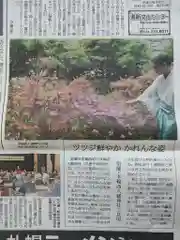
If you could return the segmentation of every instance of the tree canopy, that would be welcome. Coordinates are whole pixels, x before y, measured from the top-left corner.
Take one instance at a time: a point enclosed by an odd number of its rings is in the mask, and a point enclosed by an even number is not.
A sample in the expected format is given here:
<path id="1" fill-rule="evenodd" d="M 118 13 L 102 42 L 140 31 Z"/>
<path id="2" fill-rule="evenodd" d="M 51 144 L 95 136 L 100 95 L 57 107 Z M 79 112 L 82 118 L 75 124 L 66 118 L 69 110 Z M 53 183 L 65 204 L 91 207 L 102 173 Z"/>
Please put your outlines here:
<path id="1" fill-rule="evenodd" d="M 59 71 L 68 79 L 72 79 L 81 75 L 86 74 L 89 76 L 94 76 L 97 78 L 105 78 L 109 81 L 118 80 L 119 77 L 139 75 L 139 63 L 142 67 L 150 61 L 151 57 L 151 51 L 148 45 L 145 41 L 114 39 L 98 39 L 94 40 L 66 40 L 62 41 L 52 40 L 12 40 L 10 48 L 10 58 L 11 70 L 10 75 L 15 78 L 19 75 L 27 75 L 27 73 L 32 66 L 30 60 L 33 59 L 37 59 L 41 57 L 51 57 L 58 62 Z"/>

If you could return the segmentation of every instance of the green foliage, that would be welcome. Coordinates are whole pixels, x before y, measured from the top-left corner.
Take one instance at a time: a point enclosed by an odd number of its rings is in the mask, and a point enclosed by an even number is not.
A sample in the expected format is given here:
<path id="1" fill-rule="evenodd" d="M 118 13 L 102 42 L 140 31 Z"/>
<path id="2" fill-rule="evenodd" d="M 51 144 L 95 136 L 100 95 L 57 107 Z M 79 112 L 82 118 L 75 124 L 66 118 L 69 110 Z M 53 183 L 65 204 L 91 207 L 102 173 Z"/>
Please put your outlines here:
<path id="1" fill-rule="evenodd" d="M 165 53 L 166 53 L 170 56 L 173 57 L 173 41 L 171 38 L 169 45 L 164 49 Z"/>
<path id="2" fill-rule="evenodd" d="M 28 61 L 29 57 L 29 51 L 27 54 L 27 48 L 23 41 L 24 40 L 18 40 L 14 41 L 11 41 L 10 50 L 10 77 L 16 75 L 14 76 L 18 76 L 24 73 L 24 69 L 26 68 L 26 62 Z"/>
<path id="3" fill-rule="evenodd" d="M 90 78 L 99 79 L 103 81 L 103 83 L 108 85 L 110 81 L 118 80 L 120 77 L 129 76 L 137 76 L 141 75 L 141 71 L 149 68 L 151 60 L 151 48 L 150 50 L 147 41 L 115 39 L 101 39 L 91 40 L 68 40 L 64 41 L 50 40 L 12 40 L 10 50 L 11 65 L 10 69 L 11 69 L 10 75 L 13 77 L 24 75 L 28 75 L 30 69 L 37 70 L 37 67 L 33 66 L 38 64 L 38 59 L 42 57 L 50 57 L 57 61 L 58 69 L 58 73 L 63 75 L 70 81 L 82 75 L 86 75 Z M 166 50 L 169 54 L 172 54 L 172 42 Z M 32 61 L 33 58 L 36 61 Z"/>

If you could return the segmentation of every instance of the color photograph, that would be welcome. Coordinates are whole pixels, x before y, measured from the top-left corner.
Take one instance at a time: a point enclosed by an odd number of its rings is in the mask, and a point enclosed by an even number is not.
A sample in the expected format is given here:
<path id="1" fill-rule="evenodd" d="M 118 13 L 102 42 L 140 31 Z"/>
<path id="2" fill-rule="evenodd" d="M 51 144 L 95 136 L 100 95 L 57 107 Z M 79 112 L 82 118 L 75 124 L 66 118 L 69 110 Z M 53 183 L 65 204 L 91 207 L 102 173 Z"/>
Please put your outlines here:
<path id="1" fill-rule="evenodd" d="M 9 86 L 7 96 L 7 105 L 5 111 L 4 125 L 5 131 L 5 140 L 55 140 L 59 139 L 72 140 L 88 139 L 93 140 L 177 140 L 177 129 L 174 105 L 173 74 L 173 39 L 96 39 L 38 40 L 34 39 L 28 40 L 10 40 L 9 73 Z"/>
<path id="2" fill-rule="evenodd" d="M 0 154 L 0 196 L 24 196 L 28 197 L 32 196 L 49 197 L 60 197 L 60 155 L 56 154 L 19 154 L 5 155 Z"/>

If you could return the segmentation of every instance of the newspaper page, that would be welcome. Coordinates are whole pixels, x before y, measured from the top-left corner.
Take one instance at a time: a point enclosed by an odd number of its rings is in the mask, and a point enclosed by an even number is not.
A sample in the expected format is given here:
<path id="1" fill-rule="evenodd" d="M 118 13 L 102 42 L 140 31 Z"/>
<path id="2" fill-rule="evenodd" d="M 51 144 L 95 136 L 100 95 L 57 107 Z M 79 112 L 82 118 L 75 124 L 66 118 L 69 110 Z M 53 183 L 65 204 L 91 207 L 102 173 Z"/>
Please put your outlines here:
<path id="1" fill-rule="evenodd" d="M 2 240 L 44 240 L 73 238 L 79 240 L 140 240 L 145 238 L 163 240 L 178 240 L 180 225 L 180 220 L 177 213 L 179 208 L 178 197 L 180 198 L 178 152 L 174 152 L 175 142 L 178 138 L 178 127 L 176 94 L 178 90 L 177 65 L 174 60 L 174 50 L 178 45 L 178 39 L 174 34 L 171 2 L 166 0 L 126 0 L 97 1 L 93 0 L 80 1 L 56 0 L 3 0 L 3 17 L 6 31 L 4 35 L 5 43 L 3 59 L 6 66 L 5 75 L 2 79 L 2 86 L 7 90 L 3 92 L 2 125 L 1 137 L 2 148 L 13 153 L 0 154 L 0 183 L 1 187 L 0 206 L 0 232 Z M 29 151 L 23 155 L 24 150 Z"/>
<path id="2" fill-rule="evenodd" d="M 120 0 L 106 1 L 90 1 L 10 0 L 5 2 L 7 10 L 7 53 L 7 76 L 4 80 L 6 87 L 2 128 L 2 144 L 4 149 L 55 149 L 59 149 L 60 141 L 65 140 L 89 139 L 94 140 L 176 140 L 177 136 L 177 125 L 175 116 L 173 74 L 173 49 L 174 45 L 171 28 L 171 3 L 167 1 L 125 1 Z M 165 121 L 168 131 L 164 131 Z M 169 81 L 163 81 L 166 76 Z M 171 117 L 167 120 L 169 112 Z M 146 6 L 147 11 L 142 10 Z"/>

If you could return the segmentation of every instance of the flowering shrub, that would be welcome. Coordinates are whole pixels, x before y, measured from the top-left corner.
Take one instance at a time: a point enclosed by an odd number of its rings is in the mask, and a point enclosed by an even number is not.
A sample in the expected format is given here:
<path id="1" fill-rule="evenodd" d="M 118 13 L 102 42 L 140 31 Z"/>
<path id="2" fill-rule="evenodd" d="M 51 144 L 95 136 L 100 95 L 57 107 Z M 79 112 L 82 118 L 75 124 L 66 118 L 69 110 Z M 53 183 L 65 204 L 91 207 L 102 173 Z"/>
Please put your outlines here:
<path id="1" fill-rule="evenodd" d="M 70 84 L 66 85 L 66 83 L 55 78 L 37 76 L 13 79 L 10 81 L 5 131 L 6 135 L 6 139 L 26 140 L 53 140 L 62 138 L 67 139 L 112 139 L 117 140 L 122 139 L 155 139 L 157 134 L 156 123 L 154 118 L 148 111 L 146 107 L 141 104 L 131 105 L 125 102 L 136 97 L 152 82 L 152 77 L 146 76 L 135 79 L 122 79 L 118 82 L 110 84 L 112 91 L 106 95 L 101 95 L 97 93 L 93 85 L 93 81 L 87 80 L 83 77 L 73 80 Z"/>

